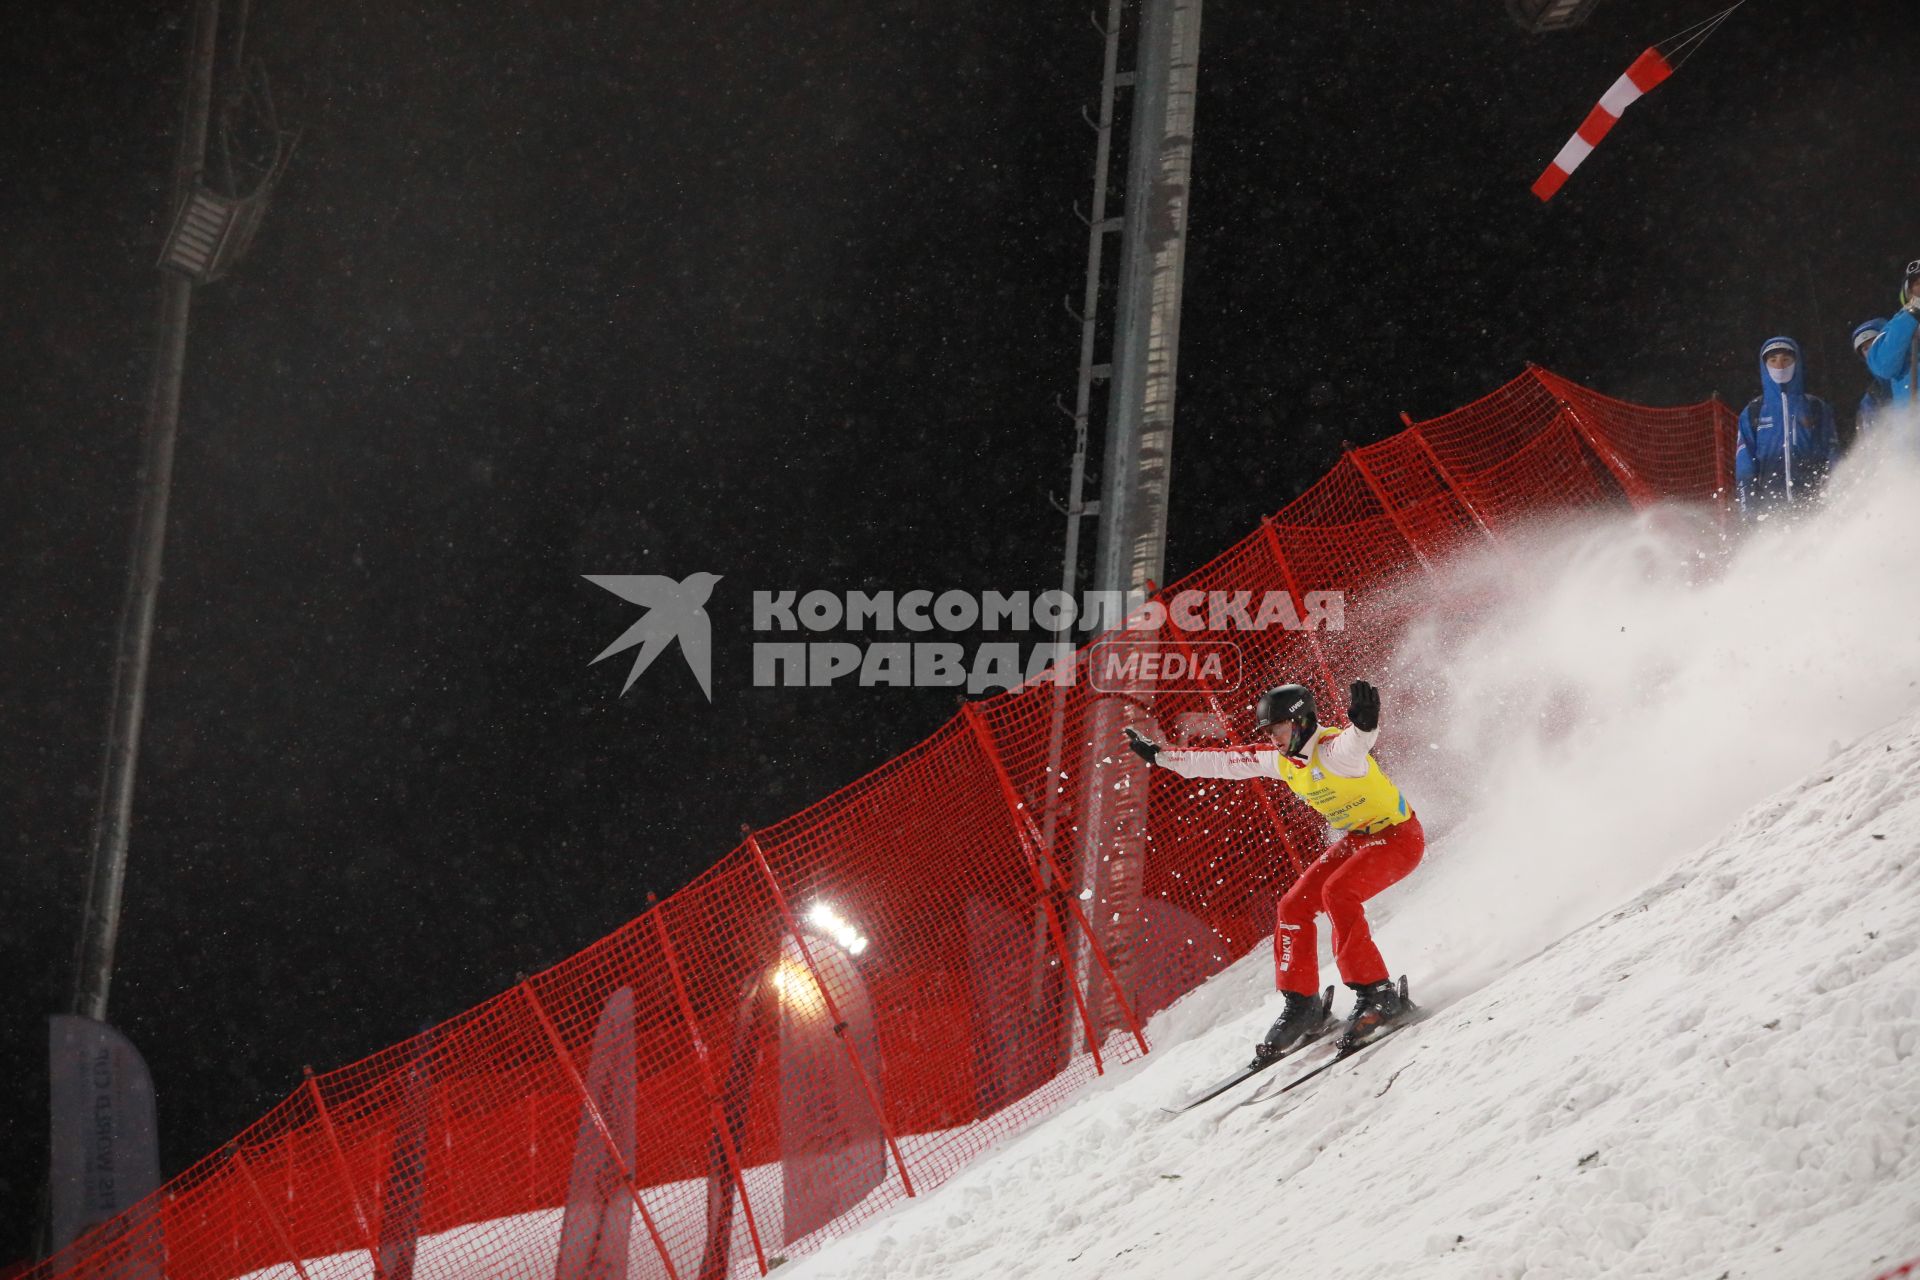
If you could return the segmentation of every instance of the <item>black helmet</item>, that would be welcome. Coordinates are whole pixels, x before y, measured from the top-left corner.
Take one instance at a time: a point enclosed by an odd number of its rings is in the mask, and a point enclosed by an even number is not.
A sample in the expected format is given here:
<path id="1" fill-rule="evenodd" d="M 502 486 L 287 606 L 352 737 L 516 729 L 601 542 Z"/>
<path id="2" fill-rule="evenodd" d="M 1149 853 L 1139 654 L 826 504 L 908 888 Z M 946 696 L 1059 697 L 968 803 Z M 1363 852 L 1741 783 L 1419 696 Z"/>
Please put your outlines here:
<path id="1" fill-rule="evenodd" d="M 1288 754 L 1297 754 L 1317 730 L 1318 722 L 1313 693 L 1303 685 L 1289 684 L 1274 689 L 1262 696 L 1257 705 L 1254 728 L 1257 733 L 1274 724 L 1289 721 L 1294 722 L 1295 730 L 1287 747 Z"/>

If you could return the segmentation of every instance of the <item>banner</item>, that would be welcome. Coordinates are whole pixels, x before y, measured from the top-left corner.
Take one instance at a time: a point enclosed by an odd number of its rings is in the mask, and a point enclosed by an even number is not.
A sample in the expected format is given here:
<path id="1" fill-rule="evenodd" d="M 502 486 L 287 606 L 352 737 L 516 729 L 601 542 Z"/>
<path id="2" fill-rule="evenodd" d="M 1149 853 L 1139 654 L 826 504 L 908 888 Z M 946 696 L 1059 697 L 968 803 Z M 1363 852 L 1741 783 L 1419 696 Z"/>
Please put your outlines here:
<path id="1" fill-rule="evenodd" d="M 382 1280 L 413 1280 L 423 1196 L 426 1188 L 432 1096 L 430 1071 L 432 1035 L 423 1035 L 408 1073 L 400 1114 L 396 1117 L 380 1202 L 378 1268 Z"/>
<path id="2" fill-rule="evenodd" d="M 148 1068 L 136 1048 L 110 1025 L 77 1015 L 55 1015 L 50 1018 L 51 1165 L 50 1170 L 51 1246 L 56 1254 L 86 1230 L 119 1215 L 154 1191 L 160 1184 L 154 1092 Z M 159 1280 L 158 1251 L 134 1250 L 134 1256 L 149 1259 L 154 1280 Z"/>
<path id="3" fill-rule="evenodd" d="M 555 1280 L 624 1280 L 627 1273 L 629 1234 L 635 1211 L 622 1168 L 635 1166 L 635 1063 L 633 990 L 623 986 L 608 999 L 598 1026 L 584 1078 L 587 1092 L 619 1151 L 612 1151 L 587 1105 L 583 1103 L 575 1144 Z"/>
<path id="4" fill-rule="evenodd" d="M 814 1231 L 858 1203 L 886 1178 L 887 1160 L 881 1124 L 846 1047 L 850 1045 L 876 1090 L 882 1075 L 870 997 L 851 957 L 833 941 L 807 934 L 807 946 L 843 1022 L 838 1028 L 796 942 L 787 939 L 774 984 L 780 999 L 780 1120 L 784 1191 L 784 1239 L 790 1243 Z"/>

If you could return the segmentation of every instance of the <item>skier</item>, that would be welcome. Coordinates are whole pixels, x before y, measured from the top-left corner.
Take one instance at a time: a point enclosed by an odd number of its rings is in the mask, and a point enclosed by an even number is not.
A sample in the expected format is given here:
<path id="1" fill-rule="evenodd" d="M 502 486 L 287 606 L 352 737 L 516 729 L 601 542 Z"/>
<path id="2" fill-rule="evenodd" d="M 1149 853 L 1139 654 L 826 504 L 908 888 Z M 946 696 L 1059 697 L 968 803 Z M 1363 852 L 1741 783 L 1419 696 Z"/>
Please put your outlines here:
<path id="1" fill-rule="evenodd" d="M 1312 692 L 1296 683 L 1267 692 L 1257 705 L 1255 733 L 1271 744 L 1234 748 L 1166 748 L 1126 728 L 1129 745 L 1143 760 L 1188 778 L 1278 778 L 1343 834 L 1303 871 L 1278 903 L 1279 977 L 1286 1007 L 1256 1049 L 1252 1067 L 1274 1060 L 1317 1032 L 1327 1016 L 1320 994 L 1315 916 L 1324 910 L 1331 920 L 1335 960 L 1342 978 L 1356 993 L 1356 1003 L 1339 1045 L 1343 1052 L 1357 1047 L 1410 1012 L 1372 940 L 1362 903 L 1409 874 L 1420 862 L 1425 846 L 1421 823 L 1371 753 L 1379 731 L 1380 696 L 1374 686 L 1358 679 L 1350 685 L 1347 729 L 1320 725 Z"/>
<path id="2" fill-rule="evenodd" d="M 1761 346 L 1760 358 L 1762 394 L 1747 405 L 1739 417 L 1735 469 L 1741 513 L 1755 517 L 1780 504 L 1804 500 L 1815 494 L 1839 451 L 1832 409 L 1824 400 L 1806 393 L 1800 346 L 1789 337 L 1774 337 Z"/>
<path id="3" fill-rule="evenodd" d="M 1877 377 L 1885 379 L 1891 384 L 1893 403 L 1912 411 L 1920 401 L 1920 378 L 1916 366 L 1920 364 L 1920 258 L 1907 265 L 1900 297 L 1902 310 L 1891 318 L 1866 352 L 1867 367 Z"/>
<path id="4" fill-rule="evenodd" d="M 1871 430 L 1875 420 L 1891 399 L 1891 387 L 1887 380 L 1875 374 L 1869 369 L 1869 387 L 1860 400 L 1856 413 L 1854 436 L 1856 440 L 1863 439 Z M 1888 323 L 1885 319 L 1873 319 L 1858 325 L 1851 336 L 1855 352 L 1865 361 L 1868 350 Z"/>

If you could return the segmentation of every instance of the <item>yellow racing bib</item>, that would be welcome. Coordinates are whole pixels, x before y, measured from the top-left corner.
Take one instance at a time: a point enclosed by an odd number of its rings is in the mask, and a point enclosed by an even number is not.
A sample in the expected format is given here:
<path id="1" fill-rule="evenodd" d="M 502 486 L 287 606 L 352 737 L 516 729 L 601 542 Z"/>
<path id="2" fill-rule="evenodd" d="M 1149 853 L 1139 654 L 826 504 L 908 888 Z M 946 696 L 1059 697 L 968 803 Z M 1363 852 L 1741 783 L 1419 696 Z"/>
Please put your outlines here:
<path id="1" fill-rule="evenodd" d="M 1360 779 L 1335 775 L 1321 766 L 1319 746 L 1342 731 L 1331 727 L 1320 730 L 1305 766 L 1297 763 L 1283 753 L 1278 756 L 1278 775 L 1297 796 L 1324 816 L 1335 829 L 1374 833 L 1405 822 L 1412 815 L 1402 794 L 1386 775 L 1370 752 L 1367 758 L 1367 773 Z"/>

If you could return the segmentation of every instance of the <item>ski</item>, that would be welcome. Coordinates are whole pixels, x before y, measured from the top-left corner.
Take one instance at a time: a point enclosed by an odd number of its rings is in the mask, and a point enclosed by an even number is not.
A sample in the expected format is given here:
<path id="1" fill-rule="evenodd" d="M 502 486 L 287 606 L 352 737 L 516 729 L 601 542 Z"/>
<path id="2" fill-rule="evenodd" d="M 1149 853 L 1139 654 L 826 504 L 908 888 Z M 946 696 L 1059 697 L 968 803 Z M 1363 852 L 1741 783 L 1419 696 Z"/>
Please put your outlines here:
<path id="1" fill-rule="evenodd" d="M 1402 1019 L 1359 1044 L 1338 1050 L 1332 1057 L 1270 1091 L 1262 1090 L 1238 1106 L 1246 1106 L 1291 1090 L 1317 1078 L 1342 1062 L 1352 1058 L 1387 1039 L 1399 1031 L 1423 1020 L 1423 1012 L 1408 1000 L 1405 976 L 1400 979 L 1400 998 L 1408 1013 Z"/>
<path id="2" fill-rule="evenodd" d="M 1388 1039 L 1399 1031 L 1415 1024 L 1415 1020 L 1410 1019 L 1393 1025 L 1371 1039 L 1342 1052 L 1337 1053 L 1330 1059 L 1288 1081 L 1273 1091 L 1271 1097 L 1289 1091 L 1323 1074 L 1341 1063 L 1349 1060 Z"/>
<path id="3" fill-rule="evenodd" d="M 1323 1037 L 1315 1047 L 1325 1046 L 1329 1051 L 1321 1055 L 1312 1068 L 1296 1079 L 1309 1078 L 1322 1072 L 1344 1056 L 1351 1056 L 1351 1053 L 1343 1055 L 1339 1052 L 1337 1042 L 1330 1043 Z M 1292 1085 L 1288 1084 L 1279 1089 L 1274 1088 L 1270 1080 L 1253 1091 L 1249 1097 L 1235 1104 L 1236 1108 L 1254 1105 L 1266 1098 L 1273 1097 Z"/>
<path id="4" fill-rule="evenodd" d="M 1320 1041 L 1332 1024 L 1331 1009 L 1334 987 L 1328 986 L 1323 994 L 1321 1020 L 1319 1027 L 1287 1051 L 1265 1062 L 1245 1067 L 1185 1104 L 1177 1108 L 1161 1108 L 1164 1113 L 1172 1115 L 1184 1113 L 1213 1099 L 1293 1056 L 1303 1049 Z"/>

